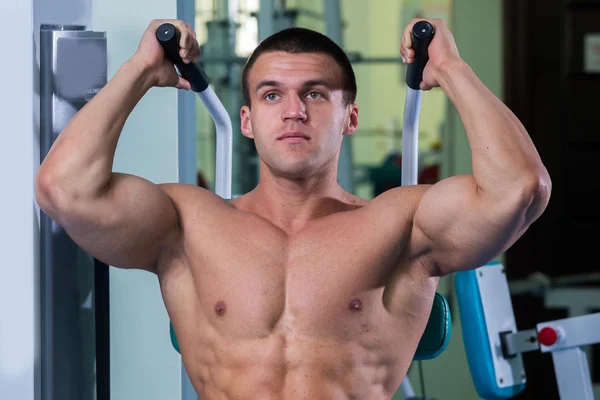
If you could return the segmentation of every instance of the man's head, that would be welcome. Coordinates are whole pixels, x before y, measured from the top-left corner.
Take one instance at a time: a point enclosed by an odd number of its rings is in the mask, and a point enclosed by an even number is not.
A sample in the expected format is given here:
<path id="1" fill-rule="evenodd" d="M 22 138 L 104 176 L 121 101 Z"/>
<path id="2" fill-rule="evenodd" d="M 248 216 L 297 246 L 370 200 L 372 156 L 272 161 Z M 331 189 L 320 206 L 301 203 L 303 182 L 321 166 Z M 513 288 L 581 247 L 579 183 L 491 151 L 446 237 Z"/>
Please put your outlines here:
<path id="1" fill-rule="evenodd" d="M 242 79 L 243 96 L 245 105 L 251 106 L 251 101 L 250 90 L 248 86 L 248 76 L 251 69 L 261 54 L 269 52 L 280 52 L 294 54 L 319 53 L 329 55 L 334 59 L 341 70 L 342 78 L 342 85 L 344 93 L 344 100 L 347 105 L 355 102 L 357 92 L 357 88 L 355 76 L 352 66 L 345 52 L 334 42 L 326 36 L 318 32 L 304 28 L 289 28 L 278 32 L 267 38 L 261 42 L 248 59 L 243 70 Z"/>
<path id="2" fill-rule="evenodd" d="M 358 108 L 354 103 L 356 95 L 356 82 L 352 67 L 343 50 L 327 37 L 317 32 L 301 28 L 291 28 L 279 32 L 264 40 L 248 59 L 243 74 L 243 86 L 245 105 L 241 110 L 241 128 L 244 135 L 254 140 L 262 163 L 274 174 L 291 178 L 303 178 L 336 168 L 342 137 L 356 131 L 358 120 Z"/>

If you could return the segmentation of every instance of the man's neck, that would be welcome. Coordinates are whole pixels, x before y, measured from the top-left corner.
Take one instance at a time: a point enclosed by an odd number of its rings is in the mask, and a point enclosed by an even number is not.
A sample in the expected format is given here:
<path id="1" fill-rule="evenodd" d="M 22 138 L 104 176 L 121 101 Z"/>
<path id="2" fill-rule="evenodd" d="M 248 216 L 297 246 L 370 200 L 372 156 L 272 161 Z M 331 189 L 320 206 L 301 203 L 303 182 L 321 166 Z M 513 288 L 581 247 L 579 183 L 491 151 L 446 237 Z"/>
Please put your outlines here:
<path id="1" fill-rule="evenodd" d="M 248 203 L 252 211 L 288 232 L 295 232 L 302 229 L 310 221 L 336 212 L 350 208 L 355 200 L 354 196 L 344 191 L 337 182 L 334 175 L 315 177 L 304 179 L 292 179 L 270 176 L 263 176 L 255 189 L 247 195 Z"/>

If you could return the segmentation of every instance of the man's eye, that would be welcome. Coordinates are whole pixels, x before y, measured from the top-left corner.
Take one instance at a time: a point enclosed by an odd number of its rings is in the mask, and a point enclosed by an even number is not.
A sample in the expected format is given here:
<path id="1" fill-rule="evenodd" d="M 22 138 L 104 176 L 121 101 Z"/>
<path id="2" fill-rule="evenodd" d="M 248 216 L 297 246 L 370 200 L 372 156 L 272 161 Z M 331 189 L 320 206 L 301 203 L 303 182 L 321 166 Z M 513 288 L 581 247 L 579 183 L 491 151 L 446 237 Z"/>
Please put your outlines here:
<path id="1" fill-rule="evenodd" d="M 267 93 L 269 94 L 265 95 L 265 99 L 268 101 L 273 101 L 277 99 L 278 97 L 279 96 L 275 93 Z"/>
<path id="2" fill-rule="evenodd" d="M 318 92 L 310 92 L 308 95 L 309 98 L 314 99 L 318 99 L 322 98 L 322 95 Z"/>

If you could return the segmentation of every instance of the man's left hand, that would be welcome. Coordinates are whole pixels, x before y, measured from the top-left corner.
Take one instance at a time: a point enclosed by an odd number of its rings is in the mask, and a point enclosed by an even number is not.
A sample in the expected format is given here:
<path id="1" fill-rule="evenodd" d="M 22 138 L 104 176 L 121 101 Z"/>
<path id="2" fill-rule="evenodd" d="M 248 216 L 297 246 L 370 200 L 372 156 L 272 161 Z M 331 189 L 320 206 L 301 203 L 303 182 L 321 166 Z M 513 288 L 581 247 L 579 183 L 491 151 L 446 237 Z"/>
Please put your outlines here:
<path id="1" fill-rule="evenodd" d="M 435 87 L 439 87 L 438 77 L 441 69 L 450 63 L 461 60 L 454 38 L 446 24 L 442 19 L 429 19 L 417 18 L 412 20 L 406 27 L 404 31 L 400 48 L 400 52 L 404 63 L 412 63 L 414 60 L 415 52 L 412 46 L 411 32 L 415 23 L 425 20 L 429 22 L 434 28 L 435 33 L 428 49 L 429 60 L 423 72 L 423 80 L 420 85 L 422 90 L 429 90 Z"/>

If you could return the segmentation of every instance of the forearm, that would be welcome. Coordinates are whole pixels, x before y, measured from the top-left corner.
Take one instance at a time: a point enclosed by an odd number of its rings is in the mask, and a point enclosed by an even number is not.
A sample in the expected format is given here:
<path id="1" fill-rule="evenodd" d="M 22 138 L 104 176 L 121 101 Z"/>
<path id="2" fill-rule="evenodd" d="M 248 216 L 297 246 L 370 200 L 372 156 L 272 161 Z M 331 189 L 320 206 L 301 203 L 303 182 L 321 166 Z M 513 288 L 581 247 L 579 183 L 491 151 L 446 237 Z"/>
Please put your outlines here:
<path id="1" fill-rule="evenodd" d="M 517 118 L 477 77 L 463 61 L 452 61 L 440 70 L 438 79 L 441 87 L 457 109 L 465 128 L 472 153 L 472 163 L 473 173 L 478 189 L 487 194 L 502 197 L 509 193 L 522 190 L 523 185 L 535 185 L 546 176 L 546 171 L 536 150 L 526 130 Z"/>
<path id="2" fill-rule="evenodd" d="M 52 189 L 59 189 L 62 195 L 79 198 L 97 195 L 107 188 L 112 176 L 112 167 L 118 140 L 126 120 L 139 101 L 152 86 L 149 75 L 142 65 L 131 59 L 125 63 L 101 91 L 73 117 L 59 135 L 40 167 L 38 177 L 42 176 L 51 182 Z"/>

